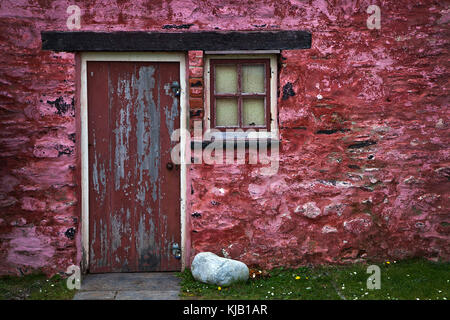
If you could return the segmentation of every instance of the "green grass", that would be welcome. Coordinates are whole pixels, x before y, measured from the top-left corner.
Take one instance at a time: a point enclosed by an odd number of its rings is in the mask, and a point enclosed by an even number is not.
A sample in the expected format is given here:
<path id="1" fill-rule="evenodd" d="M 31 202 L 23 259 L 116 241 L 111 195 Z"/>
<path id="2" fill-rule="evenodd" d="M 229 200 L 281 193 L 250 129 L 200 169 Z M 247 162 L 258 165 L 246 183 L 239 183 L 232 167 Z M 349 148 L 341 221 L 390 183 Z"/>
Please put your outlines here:
<path id="1" fill-rule="evenodd" d="M 229 287 L 222 287 L 220 291 L 216 285 L 206 284 L 196 281 L 189 270 L 177 274 L 181 279 L 181 294 L 184 299 L 243 299 L 266 300 L 271 299 L 282 300 L 286 299 L 315 300 L 414 300 L 418 299 L 445 300 L 449 298 L 450 278 L 450 263 L 436 263 L 420 259 L 414 260 L 402 261 L 377 264 L 381 270 L 381 289 L 367 289 L 367 278 L 371 275 L 365 272 L 369 264 L 359 264 L 344 266 L 332 266 L 302 267 L 294 270 L 281 268 L 270 270 L 270 278 L 254 280 L 250 279 L 246 282 L 234 284 Z M 296 279 L 297 275 L 301 279 Z"/>
<path id="2" fill-rule="evenodd" d="M 47 278 L 44 274 L 33 274 L 20 277 L 16 276 L 6 276 L 0 277 L 0 300 L 67 300 L 72 299 L 75 293 L 75 290 L 69 290 L 66 286 L 66 279 L 64 279 L 60 276 L 56 275 L 51 278 Z"/>

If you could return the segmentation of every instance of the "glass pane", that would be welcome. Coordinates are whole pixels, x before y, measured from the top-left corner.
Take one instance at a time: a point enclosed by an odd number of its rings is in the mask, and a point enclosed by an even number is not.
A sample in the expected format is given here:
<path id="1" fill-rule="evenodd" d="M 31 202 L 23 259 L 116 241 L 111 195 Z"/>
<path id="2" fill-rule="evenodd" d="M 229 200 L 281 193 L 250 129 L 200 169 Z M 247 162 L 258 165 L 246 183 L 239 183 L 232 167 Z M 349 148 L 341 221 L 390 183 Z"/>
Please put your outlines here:
<path id="1" fill-rule="evenodd" d="M 237 69 L 236 65 L 216 65 L 215 68 L 215 87 L 216 93 L 237 93 Z"/>
<path id="2" fill-rule="evenodd" d="M 242 65 L 242 92 L 249 93 L 265 93 L 264 82 L 264 77 L 265 79 L 264 72 L 265 70 L 264 65 Z"/>
<path id="3" fill-rule="evenodd" d="M 264 98 L 247 98 L 243 100 L 243 126 L 264 126 L 265 124 Z"/>
<path id="4" fill-rule="evenodd" d="M 216 99 L 216 126 L 238 126 L 238 106 L 237 99 L 219 98 L 221 99 Z"/>

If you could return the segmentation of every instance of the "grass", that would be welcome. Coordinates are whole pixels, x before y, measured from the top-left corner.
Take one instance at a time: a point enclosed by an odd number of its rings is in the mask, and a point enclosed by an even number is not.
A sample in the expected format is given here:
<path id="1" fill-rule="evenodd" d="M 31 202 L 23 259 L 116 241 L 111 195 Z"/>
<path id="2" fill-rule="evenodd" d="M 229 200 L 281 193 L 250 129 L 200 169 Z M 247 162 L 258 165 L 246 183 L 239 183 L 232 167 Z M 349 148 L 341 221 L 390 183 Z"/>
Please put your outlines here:
<path id="1" fill-rule="evenodd" d="M 66 285 L 66 280 L 57 274 L 51 278 L 47 278 L 44 274 L 32 274 L 20 277 L 16 276 L 6 276 L 0 277 L 0 300 L 68 300 L 72 299 L 75 293 L 75 290 L 69 290 Z"/>
<path id="2" fill-rule="evenodd" d="M 189 269 L 177 274 L 181 279 L 181 294 L 184 299 L 208 299 L 267 300 L 271 299 L 282 300 L 287 299 L 310 300 L 337 300 L 341 299 L 350 300 L 445 300 L 449 298 L 450 278 L 450 263 L 436 263 L 421 259 L 394 262 L 390 261 L 383 264 L 377 264 L 381 270 L 381 289 L 367 289 L 367 278 L 371 275 L 366 272 L 369 264 L 359 264 L 344 266 L 329 266 L 303 267 L 296 269 L 285 269 L 281 268 L 270 270 L 270 278 L 250 279 L 244 283 L 237 283 L 225 288 L 199 282 L 194 279 Z"/>
<path id="3" fill-rule="evenodd" d="M 185 299 L 206 299 L 267 300 L 271 299 L 282 300 L 286 299 L 309 300 L 337 300 L 341 299 L 352 300 L 448 300 L 450 293 L 450 263 L 437 263 L 421 259 L 376 264 L 381 268 L 381 290 L 369 290 L 366 285 L 367 279 L 370 275 L 366 271 L 369 264 L 359 264 L 344 266 L 327 266 L 303 267 L 296 269 L 287 269 L 279 268 L 268 271 L 271 277 L 251 279 L 244 283 L 237 283 L 228 287 L 222 287 L 220 291 L 216 285 L 206 284 L 196 281 L 188 269 L 178 275 L 181 279 L 181 296 Z M 65 279 L 58 275 L 49 279 L 44 274 L 33 274 L 20 277 L 6 276 L 0 277 L 0 300 L 68 300 L 73 298 L 75 291 L 67 289 Z"/>

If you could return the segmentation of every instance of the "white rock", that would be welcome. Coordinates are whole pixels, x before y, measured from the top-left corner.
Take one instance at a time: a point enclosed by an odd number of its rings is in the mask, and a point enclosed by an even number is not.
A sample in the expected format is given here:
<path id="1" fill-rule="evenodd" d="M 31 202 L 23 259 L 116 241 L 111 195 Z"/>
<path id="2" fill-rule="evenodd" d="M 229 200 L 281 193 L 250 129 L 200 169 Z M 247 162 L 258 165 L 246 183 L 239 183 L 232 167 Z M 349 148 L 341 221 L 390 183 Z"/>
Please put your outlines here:
<path id="1" fill-rule="evenodd" d="M 355 233 L 360 233 L 370 228 L 372 224 L 372 223 L 369 217 L 367 218 L 357 218 L 346 221 L 343 223 L 344 229 L 350 232 Z"/>
<path id="2" fill-rule="evenodd" d="M 445 128 L 445 124 L 442 118 L 440 118 L 437 122 L 435 126 L 436 128 L 441 129 Z"/>
<path id="3" fill-rule="evenodd" d="M 321 212 L 320 208 L 318 208 L 315 202 L 309 202 L 301 206 L 297 206 L 297 208 L 293 211 L 296 213 L 300 213 L 305 216 L 312 219 L 317 218 L 320 214 L 321 216 Z"/>
<path id="4" fill-rule="evenodd" d="M 331 226 L 327 225 L 325 225 L 322 229 L 322 233 L 334 233 L 338 231 L 337 229 Z"/>
<path id="5" fill-rule="evenodd" d="M 223 286 L 227 286 L 240 281 L 246 281 L 249 276 L 249 269 L 244 263 L 239 261 L 220 257 L 210 252 L 203 252 L 196 255 L 192 263 L 191 268 L 192 275 L 196 280 L 201 282 Z"/>

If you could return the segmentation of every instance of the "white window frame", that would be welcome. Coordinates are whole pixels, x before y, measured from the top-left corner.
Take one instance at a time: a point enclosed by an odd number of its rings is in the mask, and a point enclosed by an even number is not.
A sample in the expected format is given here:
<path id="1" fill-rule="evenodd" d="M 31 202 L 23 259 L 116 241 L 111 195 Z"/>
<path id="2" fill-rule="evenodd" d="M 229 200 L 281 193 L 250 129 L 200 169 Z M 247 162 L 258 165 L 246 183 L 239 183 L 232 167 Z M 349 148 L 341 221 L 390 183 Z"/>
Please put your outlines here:
<path id="1" fill-rule="evenodd" d="M 278 116 L 277 101 L 277 80 L 278 71 L 277 54 L 281 51 L 277 50 L 273 50 L 269 51 L 253 51 L 249 52 L 241 51 L 229 51 L 221 52 L 213 51 L 205 52 L 204 84 L 205 92 L 205 130 L 211 130 L 211 115 L 210 68 L 210 61 L 213 59 L 270 59 L 270 72 L 271 76 L 270 81 L 270 131 L 264 131 L 262 130 L 254 132 L 250 135 L 246 133 L 232 133 L 224 131 L 225 132 L 217 133 L 222 136 L 223 139 L 230 138 L 236 138 L 240 140 L 266 139 L 275 140 L 279 140 Z"/>

